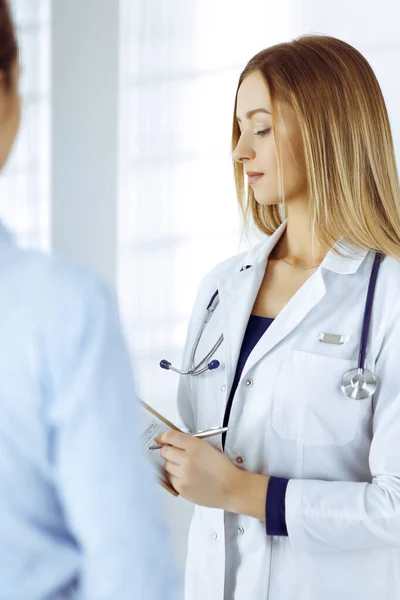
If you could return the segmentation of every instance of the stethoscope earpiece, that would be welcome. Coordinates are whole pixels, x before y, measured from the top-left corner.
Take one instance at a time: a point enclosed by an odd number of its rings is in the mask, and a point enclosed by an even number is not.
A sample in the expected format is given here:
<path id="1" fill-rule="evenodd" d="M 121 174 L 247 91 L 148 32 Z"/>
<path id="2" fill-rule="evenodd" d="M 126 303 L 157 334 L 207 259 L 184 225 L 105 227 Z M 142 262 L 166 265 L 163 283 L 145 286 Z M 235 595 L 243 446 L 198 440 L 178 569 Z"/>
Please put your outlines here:
<path id="1" fill-rule="evenodd" d="M 220 365 L 220 362 L 217 360 L 213 360 L 209 363 L 208 364 L 208 369 L 211 370 L 217 369 Z"/>

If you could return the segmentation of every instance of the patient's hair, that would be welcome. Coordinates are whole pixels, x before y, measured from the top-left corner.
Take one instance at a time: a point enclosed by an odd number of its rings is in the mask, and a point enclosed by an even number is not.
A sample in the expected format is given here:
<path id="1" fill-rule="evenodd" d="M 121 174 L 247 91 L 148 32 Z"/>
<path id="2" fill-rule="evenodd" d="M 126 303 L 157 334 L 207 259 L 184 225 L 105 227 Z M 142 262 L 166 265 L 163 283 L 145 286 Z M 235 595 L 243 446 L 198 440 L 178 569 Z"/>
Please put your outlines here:
<path id="1" fill-rule="evenodd" d="M 14 26 L 11 15 L 10 9 L 7 0 L 0 0 L 0 71 L 4 72 L 7 86 L 11 86 L 11 71 L 13 63 L 18 56 L 18 48 Z"/>
<path id="2" fill-rule="evenodd" d="M 262 73 L 270 92 L 273 124 L 277 124 L 280 118 L 276 101 L 286 101 L 293 107 L 300 125 L 304 152 L 313 239 L 330 248 L 340 237 L 363 248 L 377 250 L 400 259 L 400 191 L 389 119 L 381 90 L 372 68 L 360 52 L 347 43 L 333 37 L 318 35 L 306 35 L 287 43 L 276 45 L 261 51 L 249 61 L 239 79 L 238 88 L 247 75 L 255 71 Z M 251 188 L 245 189 L 243 164 L 234 162 L 235 176 L 239 203 L 246 223 L 252 218 L 258 229 L 268 235 L 272 234 L 287 216 L 283 193 L 283 174 L 278 131 L 274 126 L 282 203 L 264 206 L 257 203 Z M 236 115 L 237 93 L 236 94 L 233 123 L 232 148 L 236 148 L 240 135 Z"/>

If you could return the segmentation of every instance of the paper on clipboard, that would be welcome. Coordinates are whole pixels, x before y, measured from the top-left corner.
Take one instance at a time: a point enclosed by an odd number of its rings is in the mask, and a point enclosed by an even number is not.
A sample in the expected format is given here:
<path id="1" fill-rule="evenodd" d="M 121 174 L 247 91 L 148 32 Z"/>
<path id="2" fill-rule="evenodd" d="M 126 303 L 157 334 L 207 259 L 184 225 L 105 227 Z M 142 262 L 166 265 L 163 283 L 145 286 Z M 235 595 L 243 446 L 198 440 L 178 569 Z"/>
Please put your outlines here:
<path id="1" fill-rule="evenodd" d="M 163 432 L 172 429 L 177 431 L 181 430 L 144 402 L 140 400 L 140 403 L 143 407 L 140 433 L 143 449 L 146 457 L 156 470 L 158 475 L 160 484 L 168 491 L 175 496 L 180 496 L 168 481 L 164 469 L 164 460 L 160 455 L 160 450 L 149 450 L 149 447 L 154 443 L 154 439 Z"/>

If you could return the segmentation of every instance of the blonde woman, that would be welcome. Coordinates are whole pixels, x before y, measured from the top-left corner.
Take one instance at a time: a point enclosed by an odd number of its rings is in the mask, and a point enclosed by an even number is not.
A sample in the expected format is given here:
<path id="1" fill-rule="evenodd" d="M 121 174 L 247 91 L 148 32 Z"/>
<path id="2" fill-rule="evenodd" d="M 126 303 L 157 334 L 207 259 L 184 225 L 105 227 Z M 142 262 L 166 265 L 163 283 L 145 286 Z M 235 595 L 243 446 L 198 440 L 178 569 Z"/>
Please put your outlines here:
<path id="1" fill-rule="evenodd" d="M 190 531 L 186 579 L 186 600 L 397 600 L 400 594 L 400 193 L 389 122 L 382 94 L 370 65 L 357 50 L 341 40 L 323 36 L 308 36 L 261 51 L 248 63 L 238 82 L 233 125 L 233 153 L 239 199 L 245 215 L 250 215 L 266 239 L 259 245 L 220 264 L 202 281 L 191 319 L 182 369 L 193 373 L 180 376 L 179 410 L 187 429 L 194 431 L 220 425 L 230 426 L 225 437 L 202 440 L 171 431 L 160 437 L 166 470 L 175 489 L 196 505 Z M 204 315 L 209 319 L 198 339 Z M 219 339 L 216 351 L 207 356 Z M 194 360 L 189 357 L 197 344 Z M 249 186 L 243 185 L 246 172 Z"/>

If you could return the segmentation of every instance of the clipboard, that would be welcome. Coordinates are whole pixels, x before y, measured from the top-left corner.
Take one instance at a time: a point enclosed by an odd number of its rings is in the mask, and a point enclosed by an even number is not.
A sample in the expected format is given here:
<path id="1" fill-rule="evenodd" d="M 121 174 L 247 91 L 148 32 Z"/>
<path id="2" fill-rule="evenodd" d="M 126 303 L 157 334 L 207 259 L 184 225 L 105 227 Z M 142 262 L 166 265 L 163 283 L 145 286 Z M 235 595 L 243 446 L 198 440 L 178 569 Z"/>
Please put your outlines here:
<path id="1" fill-rule="evenodd" d="M 179 494 L 168 481 L 167 476 L 163 467 L 164 461 L 160 456 L 160 450 L 149 450 L 149 446 L 153 444 L 155 438 L 164 431 L 173 430 L 183 433 L 181 429 L 176 426 L 150 406 L 143 401 L 139 400 L 140 404 L 143 408 L 141 428 L 141 438 L 142 444 L 146 457 L 156 470 L 157 472 L 160 485 L 174 496 L 179 496 Z"/>

